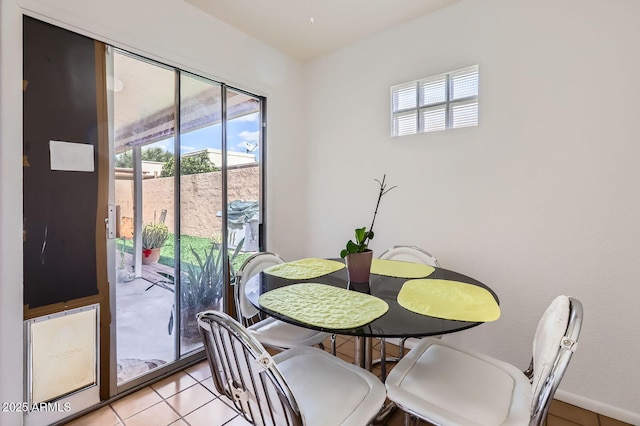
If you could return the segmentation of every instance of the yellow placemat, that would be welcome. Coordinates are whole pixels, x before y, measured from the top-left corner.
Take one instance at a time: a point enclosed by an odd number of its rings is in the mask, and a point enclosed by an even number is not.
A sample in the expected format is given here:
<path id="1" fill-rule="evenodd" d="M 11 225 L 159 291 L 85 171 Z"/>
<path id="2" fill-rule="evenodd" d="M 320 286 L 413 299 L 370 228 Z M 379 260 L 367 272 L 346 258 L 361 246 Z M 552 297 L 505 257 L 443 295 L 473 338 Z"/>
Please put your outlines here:
<path id="1" fill-rule="evenodd" d="M 500 308 L 489 291 L 481 287 L 460 282 L 437 279 L 419 279 L 406 281 L 398 294 L 397 300 L 399 304 L 410 311 L 425 315 L 446 319 L 474 322 L 487 322 L 497 320 L 500 316 Z"/>
<path id="2" fill-rule="evenodd" d="M 385 301 L 376 297 L 366 294 L 318 283 L 298 283 L 266 292 L 259 297 L 259 302 L 262 307 L 307 324 L 328 329 L 350 329 L 359 327 L 373 321 L 387 312 L 388 306 Z"/>
<path id="3" fill-rule="evenodd" d="M 373 259 L 371 269 L 371 273 L 386 276 L 404 278 L 423 278 L 428 276 L 436 270 L 433 267 L 423 264 L 401 261 L 378 259 Z"/>
<path id="4" fill-rule="evenodd" d="M 287 279 L 310 279 L 319 277 L 339 270 L 345 267 L 343 263 L 326 259 L 312 258 L 308 258 L 275 265 L 264 270 L 265 273 Z"/>

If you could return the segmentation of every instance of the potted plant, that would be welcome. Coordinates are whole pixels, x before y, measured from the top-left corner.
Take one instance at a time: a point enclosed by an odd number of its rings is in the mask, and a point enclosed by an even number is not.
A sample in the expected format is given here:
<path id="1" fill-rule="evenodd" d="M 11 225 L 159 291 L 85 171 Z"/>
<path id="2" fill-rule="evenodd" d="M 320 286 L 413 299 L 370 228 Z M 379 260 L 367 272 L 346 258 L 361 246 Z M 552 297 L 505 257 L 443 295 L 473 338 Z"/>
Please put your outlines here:
<path id="1" fill-rule="evenodd" d="M 379 206 L 382 197 L 397 186 L 394 186 L 387 189 L 386 178 L 384 174 L 382 180 L 374 179 L 379 185 L 379 193 L 371 225 L 368 230 L 364 227 L 355 229 L 355 241 L 351 240 L 348 241 L 345 248 L 341 251 L 340 256 L 345 259 L 349 282 L 358 283 L 368 283 L 369 279 L 373 253 L 368 247 L 369 241 L 373 239 L 374 235 L 373 229 Z"/>
<path id="2" fill-rule="evenodd" d="M 222 255 L 222 251 L 219 244 L 212 244 L 210 248 L 205 250 L 200 253 L 192 247 L 190 249 L 196 260 L 197 265 L 186 262 L 181 263 L 180 301 L 181 305 L 181 326 L 182 332 L 181 337 L 188 339 L 199 338 L 199 334 L 196 316 L 198 312 L 209 310 L 220 310 L 223 297 L 224 283 Z M 166 279 L 155 283 L 145 289 L 148 290 L 155 285 L 174 293 L 175 281 L 174 276 L 163 272 L 156 272 Z M 230 275 L 234 276 L 233 263 L 242 249 L 244 239 L 242 239 L 236 247 L 233 253 L 229 255 Z M 173 305 L 168 324 L 168 333 L 172 334 L 174 326 L 174 317 L 175 307 Z"/>
<path id="3" fill-rule="evenodd" d="M 167 226 L 163 223 L 156 224 L 145 224 L 142 233 L 142 264 L 149 264 L 157 262 L 160 256 L 160 250 L 167 240 L 169 236 L 169 232 Z"/>

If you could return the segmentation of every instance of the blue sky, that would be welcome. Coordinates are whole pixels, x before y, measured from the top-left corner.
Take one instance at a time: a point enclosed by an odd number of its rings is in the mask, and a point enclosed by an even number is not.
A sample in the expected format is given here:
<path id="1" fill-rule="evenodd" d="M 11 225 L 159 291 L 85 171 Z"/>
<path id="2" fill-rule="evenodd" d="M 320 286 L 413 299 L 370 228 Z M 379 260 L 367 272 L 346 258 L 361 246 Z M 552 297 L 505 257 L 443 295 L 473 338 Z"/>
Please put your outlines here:
<path id="1" fill-rule="evenodd" d="M 234 119 L 228 122 L 227 129 L 227 147 L 229 151 L 240 152 L 247 152 L 247 145 L 254 147 L 259 141 L 259 115 L 258 112 Z M 221 128 L 220 123 L 210 126 L 181 135 L 181 153 L 183 154 L 207 148 L 221 149 Z M 173 152 L 173 137 L 153 144 L 152 146 L 162 148 L 169 152 Z M 258 155 L 259 149 L 256 148 L 251 152 Z"/>

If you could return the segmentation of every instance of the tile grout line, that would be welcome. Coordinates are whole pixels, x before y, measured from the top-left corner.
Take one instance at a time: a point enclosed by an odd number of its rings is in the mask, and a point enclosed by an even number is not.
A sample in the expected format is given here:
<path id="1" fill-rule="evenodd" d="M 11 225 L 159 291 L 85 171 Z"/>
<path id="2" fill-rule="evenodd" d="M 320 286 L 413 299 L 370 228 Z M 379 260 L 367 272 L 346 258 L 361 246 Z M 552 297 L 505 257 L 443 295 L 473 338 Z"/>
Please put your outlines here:
<path id="1" fill-rule="evenodd" d="M 177 420 L 181 420 L 190 426 L 190 425 L 174 408 L 156 389 L 151 386 L 148 386 L 161 398 L 161 402 L 163 402 L 174 412 L 175 412 L 178 417 L 178 419 L 171 423 L 175 423 Z M 182 391 L 180 391 L 175 394 L 170 396 L 173 396 L 180 392 Z"/>
<path id="2" fill-rule="evenodd" d="M 119 424 L 124 424 L 124 421 L 112 406 L 112 404 L 109 404 L 108 406 L 119 421 Z"/>
<path id="3" fill-rule="evenodd" d="M 242 414 L 238 414 L 223 424 L 222 426 L 224 426 L 228 425 L 232 422 L 239 417 L 242 417 L 244 420 L 244 416 L 243 418 Z"/>
<path id="4" fill-rule="evenodd" d="M 214 400 L 217 399 L 222 403 L 232 409 L 240 415 L 242 414 L 238 411 L 238 410 L 233 404 L 233 402 L 230 403 L 226 402 L 226 398 L 224 399 L 220 397 L 223 395 L 219 395 L 210 390 L 209 388 L 202 383 L 202 381 L 206 380 L 212 377 L 213 376 L 211 376 L 198 382 L 199 383 L 208 391 L 212 394 L 214 395 Z M 233 420 L 236 416 L 229 420 L 229 421 Z M 210 402 L 214 401 L 212 400 L 213 401 L 208 401 Z"/>
<path id="5" fill-rule="evenodd" d="M 187 413 L 183 416 L 181 416 L 178 412 L 178 414 L 182 420 L 189 424 L 184 418 L 185 417 L 189 415 L 208 404 L 219 398 L 198 380 L 194 378 L 196 381 L 196 383 L 177 393 L 171 396 L 174 396 L 195 386 L 200 385 L 207 392 L 213 395 L 213 399 L 209 401 L 208 401 Z M 167 403 L 170 407 L 172 405 L 167 402 Z M 175 409 L 173 410 L 177 412 Z"/>
<path id="6" fill-rule="evenodd" d="M 121 424 L 126 425 L 126 420 L 130 419 L 143 412 L 162 403 L 164 403 L 179 417 L 174 422 L 180 420 L 184 421 L 187 425 L 191 426 L 174 408 L 163 396 L 159 394 L 159 392 L 150 385 L 148 387 L 161 398 L 161 400 L 143 409 L 124 419 L 120 416 L 114 408 L 109 403 L 109 406 L 119 420 Z M 178 392 L 176 394 L 170 395 L 170 397 L 175 396 Z"/>

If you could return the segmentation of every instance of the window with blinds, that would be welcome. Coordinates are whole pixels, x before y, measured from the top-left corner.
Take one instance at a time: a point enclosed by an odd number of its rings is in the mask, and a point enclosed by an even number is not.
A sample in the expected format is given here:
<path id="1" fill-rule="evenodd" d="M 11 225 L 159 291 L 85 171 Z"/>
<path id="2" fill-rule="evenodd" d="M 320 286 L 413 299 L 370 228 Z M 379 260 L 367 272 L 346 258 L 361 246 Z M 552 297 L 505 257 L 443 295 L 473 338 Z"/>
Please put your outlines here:
<path id="1" fill-rule="evenodd" d="M 392 111 L 391 136 L 399 136 L 455 128 L 474 126 L 478 125 L 478 65 L 468 67 L 447 73 L 391 87 L 391 107 Z"/>

